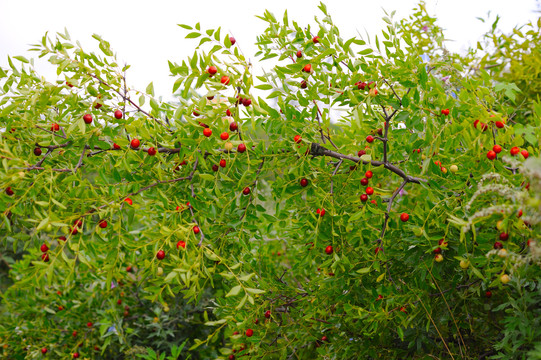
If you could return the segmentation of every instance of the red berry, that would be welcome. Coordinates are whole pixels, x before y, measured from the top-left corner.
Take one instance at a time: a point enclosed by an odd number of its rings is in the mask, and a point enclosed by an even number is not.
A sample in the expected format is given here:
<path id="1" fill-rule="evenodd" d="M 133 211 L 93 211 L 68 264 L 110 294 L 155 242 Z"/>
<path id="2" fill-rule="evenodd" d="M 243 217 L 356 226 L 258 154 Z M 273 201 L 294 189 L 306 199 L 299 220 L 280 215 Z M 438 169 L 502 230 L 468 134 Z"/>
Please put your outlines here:
<path id="1" fill-rule="evenodd" d="M 328 337 L 326 336 L 322 336 L 321 341 L 323 342 L 327 342 L 328 341 Z"/>
<path id="2" fill-rule="evenodd" d="M 153 156 L 155 156 L 157 152 L 157 151 L 154 147 L 150 147 L 147 151 L 148 155 Z"/>
<path id="3" fill-rule="evenodd" d="M 237 150 L 240 153 L 244 153 L 246 150 L 246 145 L 241 143 L 241 144 L 238 145 Z"/>
<path id="4" fill-rule="evenodd" d="M 267 319 L 271 317 L 271 312 L 272 311 L 268 310 L 264 313 L 265 318 L 267 318 Z"/>
<path id="5" fill-rule="evenodd" d="M 113 149 L 118 150 L 120 149 L 120 146 L 118 144 L 114 143 L 113 145 Z"/>
<path id="6" fill-rule="evenodd" d="M 499 145 L 494 145 L 493 147 L 493 151 L 497 154 L 501 152 L 502 151 L 502 147 Z"/>
<path id="7" fill-rule="evenodd" d="M 37 147 L 33 149 L 35 150 L 33 151 L 35 156 L 39 156 L 43 153 L 42 152 L 41 148 Z"/>
<path id="8" fill-rule="evenodd" d="M 251 337 L 253 334 L 253 330 L 251 329 L 247 329 L 246 331 L 246 335 L 247 337 Z"/>
<path id="9" fill-rule="evenodd" d="M 493 247 L 495 248 L 493 249 L 501 249 L 503 248 L 503 244 L 502 243 L 497 241 L 498 242 L 495 242 Z"/>
<path id="10" fill-rule="evenodd" d="M 358 153 L 358 157 L 362 157 L 361 156 L 366 154 L 366 151 L 364 150 L 359 150 Z"/>
<path id="11" fill-rule="evenodd" d="M 496 158 L 496 152 L 492 150 L 490 150 L 489 152 L 488 150 L 487 157 L 488 159 L 493 160 Z"/>
<path id="12" fill-rule="evenodd" d="M 380 294 L 379 294 L 376 300 L 377 301 L 384 299 L 382 298 L 384 297 Z"/>
<path id="13" fill-rule="evenodd" d="M 314 44 L 315 42 L 316 44 L 319 43 L 320 37 L 318 36 L 314 36 L 312 40 Z"/>
<path id="14" fill-rule="evenodd" d="M 223 132 L 220 136 L 221 139 L 223 140 L 227 140 L 229 138 L 229 134 L 227 132 Z"/>
<path id="15" fill-rule="evenodd" d="M 306 178 L 302 178 L 300 181 L 300 185 L 303 187 L 306 187 L 308 184 L 308 180 Z"/>
<path id="16" fill-rule="evenodd" d="M 405 213 L 402 213 L 400 216 L 400 220 L 403 222 L 407 222 L 409 219 L 409 214 Z"/>
<path id="17" fill-rule="evenodd" d="M 127 272 L 131 272 L 132 270 L 132 266 L 127 266 L 126 269 Z"/>
<path id="18" fill-rule="evenodd" d="M 247 107 L 251 105 L 252 101 L 252 100 L 248 98 L 244 98 L 242 103 L 243 103 L 244 106 Z"/>
<path id="19" fill-rule="evenodd" d="M 229 127 L 230 129 L 230 131 L 237 131 L 238 127 L 237 123 L 236 122 L 232 122 Z"/>
<path id="20" fill-rule="evenodd" d="M 207 72 L 211 75 L 213 75 L 217 73 L 217 68 L 214 66 L 209 66 L 207 70 Z"/>
<path id="21" fill-rule="evenodd" d="M 57 239 L 63 241 L 67 241 L 67 238 L 65 236 L 61 236 Z"/>
<path id="22" fill-rule="evenodd" d="M 375 200 L 371 200 L 371 203 L 375 205 L 377 205 L 377 201 Z"/>
<path id="23" fill-rule="evenodd" d="M 117 302 L 118 305 L 121 305 L 122 304 L 122 300 L 120 299 L 118 299 Z"/>
<path id="24" fill-rule="evenodd" d="M 73 331 L 72 334 L 73 337 L 75 337 L 79 334 L 78 333 L 77 331 Z"/>
<path id="25" fill-rule="evenodd" d="M 373 177 L 373 173 L 371 171 L 367 171 L 365 174 L 365 177 L 369 179 Z"/>
<path id="26" fill-rule="evenodd" d="M 366 141 L 370 143 L 372 143 L 374 141 L 374 137 L 370 135 L 369 134 L 366 138 Z"/>
<path id="27" fill-rule="evenodd" d="M 497 128 L 504 128 L 505 124 L 504 122 L 500 121 L 496 121 L 495 124 Z"/>
<path id="28" fill-rule="evenodd" d="M 140 141 L 137 139 L 135 138 L 131 140 L 130 144 L 132 148 L 137 149 L 140 145 Z"/>
<path id="29" fill-rule="evenodd" d="M 512 147 L 510 151 L 510 153 L 512 156 L 516 156 L 520 151 L 521 150 L 517 147 Z"/>
<path id="30" fill-rule="evenodd" d="M 517 214 L 517 218 L 518 216 L 519 218 L 523 215 L 523 211 L 520 209 Z"/>
<path id="31" fill-rule="evenodd" d="M 79 358 L 80 354 L 79 356 L 79 352 L 78 354 L 77 352 L 73 354 L 73 358 Z"/>
<path id="32" fill-rule="evenodd" d="M 442 108 L 441 113 L 446 116 L 449 115 L 449 109 L 443 109 Z"/>
<path id="33" fill-rule="evenodd" d="M 178 250 L 181 246 L 184 250 L 186 247 L 186 242 L 181 240 L 179 241 L 178 242 L 176 246 Z"/>
<path id="34" fill-rule="evenodd" d="M 121 110 L 116 110 L 114 113 L 114 117 L 117 119 L 121 119 L 123 116 L 123 114 Z"/>
<path id="35" fill-rule="evenodd" d="M 236 43 L 236 39 L 233 37 L 229 37 L 229 38 L 231 45 L 234 45 Z"/>
<path id="36" fill-rule="evenodd" d="M 230 354 L 228 358 L 230 360 L 235 360 L 235 355 L 231 354 Z"/>
<path id="37" fill-rule="evenodd" d="M 221 82 L 222 84 L 227 85 L 229 84 L 230 80 L 230 78 L 229 77 L 224 75 L 223 77 L 222 75 Z"/>
<path id="38" fill-rule="evenodd" d="M 165 257 L 165 252 L 163 250 L 159 250 L 156 255 L 157 259 L 159 260 L 163 260 Z"/>
<path id="39" fill-rule="evenodd" d="M 305 72 L 310 73 L 312 69 L 312 68 L 311 64 L 306 64 L 303 68 L 303 72 Z"/>
<path id="40" fill-rule="evenodd" d="M 434 255 L 435 254 L 440 254 L 442 251 L 440 247 L 439 247 L 433 250 Z"/>
<path id="41" fill-rule="evenodd" d="M 250 194 L 251 191 L 249 187 L 245 187 L 243 190 L 243 194 L 246 195 Z"/>
<path id="42" fill-rule="evenodd" d="M 42 348 L 41 351 L 42 354 L 46 354 L 48 350 L 46 349 L 48 348 Z"/>
<path id="43" fill-rule="evenodd" d="M 361 196 L 360 194 L 360 199 L 362 202 L 366 202 L 368 199 L 368 195 L 364 194 L 362 194 Z"/>
<path id="44" fill-rule="evenodd" d="M 42 244 L 40 248 L 40 250 L 44 253 L 46 253 L 49 249 L 47 245 L 46 244 Z"/>
<path id="45" fill-rule="evenodd" d="M 487 290 L 485 293 L 485 297 L 489 298 L 492 297 L 492 292 Z"/>
<path id="46" fill-rule="evenodd" d="M 130 198 L 126 198 L 124 201 L 130 205 L 134 204 L 133 203 L 131 199 Z"/>
<path id="47" fill-rule="evenodd" d="M 308 81 L 305 80 L 301 81 L 300 87 L 303 89 L 306 89 L 307 87 L 307 82 Z"/>
<path id="48" fill-rule="evenodd" d="M 203 131 L 204 136 L 209 137 L 212 135 L 212 130 L 209 128 L 205 128 Z"/>
<path id="49" fill-rule="evenodd" d="M 367 86 L 367 83 L 365 82 L 359 82 L 358 85 L 357 84 L 359 90 L 365 90 Z"/>
<path id="50" fill-rule="evenodd" d="M 295 143 L 301 143 L 302 141 L 302 137 L 299 135 L 295 135 L 294 140 Z"/>
<path id="51" fill-rule="evenodd" d="M 325 253 L 329 255 L 333 253 L 333 247 L 330 245 L 325 248 Z"/>
<path id="52" fill-rule="evenodd" d="M 374 193 L 374 189 L 371 187 L 367 187 L 365 191 L 367 195 L 372 195 Z"/>
<path id="53" fill-rule="evenodd" d="M 232 114 L 230 110 L 231 109 L 227 109 L 226 111 L 226 115 L 228 116 L 232 116 Z"/>
<path id="54" fill-rule="evenodd" d="M 199 234 L 200 232 L 200 228 L 198 226 L 194 226 L 193 228 L 193 232 L 196 234 Z"/>
<path id="55" fill-rule="evenodd" d="M 225 159 L 221 159 L 219 163 L 220 167 L 225 168 L 226 166 L 226 161 Z"/>
<path id="56" fill-rule="evenodd" d="M 481 128 L 481 129 L 483 132 L 487 130 L 488 129 L 488 125 L 485 123 L 481 123 L 479 124 Z"/>
<path id="57" fill-rule="evenodd" d="M 102 219 L 99 223 L 99 227 L 102 228 L 106 228 L 108 224 L 107 221 L 103 220 Z"/>
<path id="58" fill-rule="evenodd" d="M 87 124 L 88 124 L 92 123 L 92 119 L 93 120 L 91 115 L 89 114 L 85 114 L 83 117 L 84 122 Z"/>
<path id="59" fill-rule="evenodd" d="M 87 325 L 87 327 L 91 328 L 93 325 L 93 323 L 92 322 L 88 322 Z"/>
<path id="60" fill-rule="evenodd" d="M 216 172 L 219 170 L 219 166 L 215 164 L 213 166 L 212 164 L 212 169 L 215 173 Z"/>
<path id="61" fill-rule="evenodd" d="M 78 231 L 77 227 L 73 227 L 71 230 L 71 234 L 74 235 L 75 235 L 79 232 Z"/>
<path id="62" fill-rule="evenodd" d="M 192 114 L 196 117 L 200 115 L 199 112 L 195 111 L 194 110 Z"/>
<path id="63" fill-rule="evenodd" d="M 507 241 L 509 238 L 509 234 L 507 233 L 502 233 L 499 235 L 499 239 L 502 241 Z"/>
<path id="64" fill-rule="evenodd" d="M 60 130 L 60 128 L 59 124 L 55 123 L 54 122 L 51 126 L 51 131 L 55 132 Z"/>
<path id="65" fill-rule="evenodd" d="M 362 186 L 366 186 L 367 185 L 369 181 L 368 178 L 364 177 L 366 178 L 362 178 L 360 181 L 360 182 Z"/>
<path id="66" fill-rule="evenodd" d="M 529 154 L 527 150 L 522 150 L 521 153 L 525 159 L 529 157 Z"/>
<path id="67" fill-rule="evenodd" d="M 383 251 L 383 248 L 379 247 L 376 247 L 374 253 L 375 251 L 376 256 L 380 251 Z"/>
<path id="68" fill-rule="evenodd" d="M 300 50 L 298 50 L 296 54 L 297 58 L 302 58 L 302 51 Z"/>
<path id="69" fill-rule="evenodd" d="M 325 214 L 325 209 L 321 209 L 319 213 L 320 217 L 323 217 Z"/>

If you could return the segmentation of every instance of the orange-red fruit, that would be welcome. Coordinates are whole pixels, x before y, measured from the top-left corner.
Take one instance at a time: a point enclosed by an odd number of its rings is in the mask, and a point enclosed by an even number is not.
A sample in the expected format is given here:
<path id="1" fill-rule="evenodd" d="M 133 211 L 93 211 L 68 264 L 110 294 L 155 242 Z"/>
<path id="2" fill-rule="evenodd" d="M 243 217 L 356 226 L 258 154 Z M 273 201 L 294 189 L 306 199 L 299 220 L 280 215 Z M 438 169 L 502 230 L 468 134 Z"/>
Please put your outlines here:
<path id="1" fill-rule="evenodd" d="M 333 247 L 330 245 L 326 247 L 325 252 L 325 253 L 329 255 L 333 253 Z"/>
<path id="2" fill-rule="evenodd" d="M 54 122 L 51 126 L 51 131 L 56 132 L 57 130 L 58 132 L 60 128 L 59 124 L 55 123 Z"/>
<path id="3" fill-rule="evenodd" d="M 179 242 L 178 241 L 176 246 L 178 250 L 181 246 L 184 250 L 186 247 L 186 242 L 181 240 Z"/>
<path id="4" fill-rule="evenodd" d="M 227 132 L 223 132 L 222 134 L 221 132 L 220 138 L 223 140 L 227 140 L 229 138 L 229 134 Z"/>
<path id="5" fill-rule="evenodd" d="M 374 141 L 374 137 L 370 135 L 369 134 L 366 138 L 366 141 L 370 143 L 372 143 Z"/>
<path id="6" fill-rule="evenodd" d="M 99 223 L 99 227 L 102 228 L 106 228 L 108 224 L 107 221 L 103 220 L 102 219 Z"/>
<path id="7" fill-rule="evenodd" d="M 209 66 L 208 70 L 206 71 L 211 75 L 213 75 L 217 73 L 217 68 L 214 66 Z"/>
<path id="8" fill-rule="evenodd" d="M 244 153 L 246 150 L 246 145 L 241 143 L 241 144 L 238 145 L 237 150 L 240 153 Z"/>
<path id="9" fill-rule="evenodd" d="M 46 354 L 48 350 L 46 349 L 48 348 L 42 348 L 41 351 L 42 354 Z"/>
<path id="10" fill-rule="evenodd" d="M 360 199 L 362 202 L 366 202 L 368 199 L 368 195 L 364 194 L 362 194 L 361 196 L 360 194 Z"/>
<path id="11" fill-rule="evenodd" d="M 360 182 L 362 186 L 366 186 L 368 184 L 369 180 L 365 177 L 366 178 L 362 178 L 360 181 Z"/>
<path id="12" fill-rule="evenodd" d="M 507 241 L 509 238 L 509 234 L 507 233 L 500 233 L 499 238 L 502 241 Z"/>
<path id="13" fill-rule="evenodd" d="M 376 253 L 374 254 L 378 254 L 381 250 L 382 251 L 384 250 L 380 247 L 376 247 L 374 252 Z"/>
<path id="14" fill-rule="evenodd" d="M 93 323 L 92 322 L 88 322 L 87 325 L 87 327 L 91 328 L 93 325 Z"/>
<path id="15" fill-rule="evenodd" d="M 193 232 L 196 234 L 200 233 L 200 228 L 198 226 L 194 226 L 193 228 Z"/>
<path id="16" fill-rule="evenodd" d="M 113 145 L 113 149 L 117 150 L 121 148 L 120 147 L 118 144 L 114 143 Z"/>
<path id="17" fill-rule="evenodd" d="M 496 152 L 492 150 L 490 150 L 489 152 L 488 150 L 487 157 L 488 159 L 493 160 L 496 158 Z"/>
<path id="18" fill-rule="evenodd" d="M 365 189 L 367 195 L 372 195 L 374 193 L 374 189 L 371 187 L 367 187 L 366 190 Z"/>
<path id="19" fill-rule="evenodd" d="M 212 130 L 209 128 L 205 128 L 203 131 L 204 136 L 209 137 L 212 135 Z"/>
<path id="20" fill-rule="evenodd" d="M 130 205 L 134 204 L 133 203 L 131 199 L 130 198 L 126 198 L 124 201 Z"/>
<path id="21" fill-rule="evenodd" d="M 236 43 L 236 39 L 233 37 L 229 37 L 229 38 L 231 45 L 234 45 Z"/>
<path id="22" fill-rule="evenodd" d="M 122 111 L 120 110 L 116 110 L 114 113 L 114 117 L 117 119 L 121 119 L 123 115 Z"/>
<path id="23" fill-rule="evenodd" d="M 294 140 L 295 143 L 301 143 L 302 141 L 302 137 L 299 135 L 295 135 Z"/>
<path id="24" fill-rule="evenodd" d="M 485 293 L 485 297 L 489 298 L 492 297 L 492 292 L 487 290 Z"/>
<path id="25" fill-rule="evenodd" d="M 238 127 L 237 123 L 236 122 L 232 122 L 229 127 L 230 129 L 230 131 L 237 131 Z"/>
<path id="26" fill-rule="evenodd" d="M 373 174 L 370 170 L 365 173 L 365 177 L 369 179 L 373 177 Z"/>
<path id="27" fill-rule="evenodd" d="M 88 124 L 92 123 L 92 119 L 93 120 L 91 115 L 89 114 L 85 114 L 83 117 L 84 122 L 87 124 Z"/>
<path id="28" fill-rule="evenodd" d="M 271 312 L 272 311 L 268 310 L 264 313 L 265 318 L 267 318 L 267 319 L 271 317 Z"/>
<path id="29" fill-rule="evenodd" d="M 226 111 L 226 115 L 228 116 L 232 116 L 232 114 L 230 110 L 231 109 L 227 109 Z"/>
<path id="30" fill-rule="evenodd" d="M 505 124 L 504 122 L 500 121 L 496 121 L 495 124 L 497 128 L 504 128 Z"/>
<path id="31" fill-rule="evenodd" d="M 502 147 L 499 145 L 494 145 L 493 147 L 493 151 L 497 154 L 501 152 L 502 151 Z"/>
<path id="32" fill-rule="evenodd" d="M 409 214 L 405 213 L 402 213 L 400 216 L 400 220 L 403 222 L 407 222 L 409 219 Z"/>
<path id="33" fill-rule="evenodd" d="M 510 153 L 512 156 L 516 156 L 520 151 L 521 150 L 517 147 L 512 147 L 510 151 Z"/>
<path id="34" fill-rule="evenodd" d="M 229 84 L 230 80 L 231 79 L 227 76 L 222 76 L 221 81 L 222 84 L 227 85 Z"/>
<path id="35" fill-rule="evenodd" d="M 156 255 L 157 259 L 159 260 L 163 260 L 165 257 L 165 252 L 163 250 L 159 250 Z"/>
<path id="36" fill-rule="evenodd" d="M 46 244 L 42 244 L 40 248 L 40 250 L 44 253 L 46 253 L 49 249 L 47 245 Z"/>
<path id="37" fill-rule="evenodd" d="M 247 337 L 251 337 L 253 334 L 253 330 L 251 329 L 247 329 L 246 331 L 246 335 Z"/>
<path id="38" fill-rule="evenodd" d="M 314 36 L 312 40 L 314 44 L 315 42 L 316 44 L 319 43 L 320 37 L 318 36 Z"/>
<path id="39" fill-rule="evenodd" d="M 361 156 L 366 154 L 366 151 L 364 150 L 359 150 L 358 153 L 358 157 L 362 157 Z"/>
<path id="40" fill-rule="evenodd" d="M 147 151 L 148 155 L 153 156 L 155 156 L 157 152 L 157 151 L 154 147 L 150 147 Z"/>
<path id="41" fill-rule="evenodd" d="M 302 187 L 306 187 L 308 184 L 308 180 L 306 178 L 302 178 L 300 182 L 300 184 Z"/>
<path id="42" fill-rule="evenodd" d="M 250 194 L 251 191 L 249 187 L 245 187 L 243 190 L 243 194 L 246 195 Z"/>
<path id="43" fill-rule="evenodd" d="M 136 149 L 140 146 L 140 142 L 137 138 L 131 140 L 130 144 L 132 148 Z"/>
<path id="44" fill-rule="evenodd" d="M 494 244 L 494 249 L 501 249 L 503 248 L 503 244 L 500 242 L 496 241 Z"/>
<path id="45" fill-rule="evenodd" d="M 225 168 L 226 166 L 226 161 L 225 159 L 221 159 L 219 163 L 220 167 Z"/>
<path id="46" fill-rule="evenodd" d="M 521 153 L 525 159 L 529 157 L 529 154 L 527 150 L 522 150 Z"/>
<path id="47" fill-rule="evenodd" d="M 246 107 L 250 106 L 252 102 L 252 100 L 248 98 L 244 98 L 242 102 L 242 104 Z"/>
<path id="48" fill-rule="evenodd" d="M 78 354 L 77 352 L 73 354 L 73 358 L 79 358 L 80 354 L 79 356 L 79 352 Z"/>
<path id="49" fill-rule="evenodd" d="M 303 71 L 309 73 L 311 72 L 312 68 L 311 64 L 307 64 L 303 67 Z"/>
<path id="50" fill-rule="evenodd" d="M 302 51 L 300 50 L 298 50 L 296 54 L 297 58 L 302 58 Z"/>
<path id="51" fill-rule="evenodd" d="M 443 109 L 442 108 L 441 113 L 446 116 L 449 115 L 449 109 Z"/>

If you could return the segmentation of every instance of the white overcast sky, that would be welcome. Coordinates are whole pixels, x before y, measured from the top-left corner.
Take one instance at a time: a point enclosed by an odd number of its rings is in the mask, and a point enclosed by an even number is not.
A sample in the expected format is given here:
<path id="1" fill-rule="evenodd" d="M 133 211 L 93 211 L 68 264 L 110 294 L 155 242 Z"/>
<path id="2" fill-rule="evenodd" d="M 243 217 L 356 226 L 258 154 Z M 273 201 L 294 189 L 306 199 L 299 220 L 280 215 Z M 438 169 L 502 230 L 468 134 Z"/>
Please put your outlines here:
<path id="1" fill-rule="evenodd" d="M 265 63 L 256 64 L 253 55 L 258 49 L 253 45 L 257 35 L 265 29 L 265 23 L 255 17 L 268 9 L 280 20 L 286 8 L 290 20 L 295 20 L 301 26 L 313 22 L 313 16 L 322 16 L 317 6 L 320 1 L 298 0 L 233 0 L 177 1 L 165 0 L 94 0 L 88 1 L 66 0 L 0 0 L 0 66 L 7 67 L 7 55 L 35 56 L 36 53 L 28 53 L 29 44 L 39 43 L 46 30 L 51 34 L 67 28 L 73 40 L 79 40 L 85 49 L 94 48 L 96 41 L 90 37 L 95 32 L 108 41 L 120 60 L 132 65 L 127 76 L 132 88 L 144 90 L 149 82 L 154 81 L 155 93 L 169 100 L 174 79 L 169 76 L 167 60 L 180 62 L 192 53 L 198 41 L 184 38 L 187 32 L 176 25 L 201 23 L 203 29 L 222 27 L 222 34 L 232 34 L 245 55 L 251 58 L 257 73 Z M 492 21 L 498 13 L 501 17 L 499 28 L 508 32 L 515 26 L 539 18 L 540 0 L 427 0 L 429 13 L 437 17 L 440 25 L 446 30 L 446 38 L 453 40 L 446 46 L 456 52 L 475 45 L 480 36 L 489 28 L 492 22 L 482 23 L 476 17 L 486 18 L 490 10 Z M 329 11 L 343 38 L 348 38 L 367 31 L 372 35 L 384 27 L 382 7 L 388 11 L 396 10 L 396 20 L 409 15 L 417 0 L 330 0 L 325 2 Z M 55 72 L 45 64 L 36 67 L 50 81 L 56 80 Z"/>

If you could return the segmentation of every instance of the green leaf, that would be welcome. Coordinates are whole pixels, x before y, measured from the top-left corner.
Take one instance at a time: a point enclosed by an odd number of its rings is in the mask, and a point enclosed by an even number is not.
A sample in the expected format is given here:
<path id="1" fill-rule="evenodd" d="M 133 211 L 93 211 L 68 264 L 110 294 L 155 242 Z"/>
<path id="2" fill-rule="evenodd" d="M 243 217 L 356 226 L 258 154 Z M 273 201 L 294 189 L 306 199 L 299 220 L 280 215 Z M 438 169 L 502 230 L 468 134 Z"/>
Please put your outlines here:
<path id="1" fill-rule="evenodd" d="M 232 288 L 231 289 L 226 296 L 227 297 L 235 296 L 239 294 L 241 289 L 241 285 L 237 285 Z"/>

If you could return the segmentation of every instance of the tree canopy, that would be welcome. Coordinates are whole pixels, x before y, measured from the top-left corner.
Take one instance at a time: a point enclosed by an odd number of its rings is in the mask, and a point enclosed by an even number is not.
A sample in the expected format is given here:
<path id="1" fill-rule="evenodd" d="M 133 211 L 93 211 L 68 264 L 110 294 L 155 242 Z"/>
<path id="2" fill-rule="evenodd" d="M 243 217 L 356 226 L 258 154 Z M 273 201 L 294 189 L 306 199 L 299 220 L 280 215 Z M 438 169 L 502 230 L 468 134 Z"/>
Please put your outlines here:
<path id="1" fill-rule="evenodd" d="M 109 42 L 95 34 L 101 53 L 88 52 L 66 32 L 47 36 L 29 49 L 56 66 L 59 80 L 50 83 L 34 71 L 34 59 L 18 56 L 8 57 L 9 68 L 0 68 L 0 151 L 1 269 L 0 342 L 5 359 L 241 359 L 394 359 L 398 358 L 507 359 L 541 358 L 541 182 L 540 21 L 515 28 L 511 35 L 499 32 L 496 19 L 490 32 L 464 55 L 447 51 L 443 30 L 420 2 L 408 18 L 396 21 L 392 12 L 384 16 L 385 28 L 377 37 L 343 39 L 323 3 L 315 27 L 265 13 L 258 17 L 269 26 L 257 39 L 257 59 L 266 70 L 259 72 L 241 51 L 242 45 L 219 29 L 202 29 L 200 24 L 180 25 L 194 42 L 194 55 L 180 62 L 169 61 L 175 101 L 162 101 L 150 83 L 144 91 L 130 87 L 130 67 L 119 63 Z"/>

